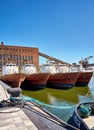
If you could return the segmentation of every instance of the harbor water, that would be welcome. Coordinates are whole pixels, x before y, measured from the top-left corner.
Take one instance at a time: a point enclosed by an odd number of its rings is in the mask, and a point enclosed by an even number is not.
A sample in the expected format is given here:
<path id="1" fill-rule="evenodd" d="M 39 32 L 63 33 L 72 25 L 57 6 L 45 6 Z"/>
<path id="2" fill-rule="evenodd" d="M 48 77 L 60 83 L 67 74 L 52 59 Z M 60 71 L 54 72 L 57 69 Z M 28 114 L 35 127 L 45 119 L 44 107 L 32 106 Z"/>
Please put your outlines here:
<path id="1" fill-rule="evenodd" d="M 77 86 L 76 88 L 76 86 L 71 89 L 67 90 L 58 89 L 46 88 L 41 90 L 31 91 L 23 90 L 23 95 L 33 98 L 44 104 L 42 107 L 43 107 L 66 122 L 67 122 L 67 121 L 72 114 L 76 105 L 83 102 L 92 101 L 94 102 L 94 77 L 92 77 L 88 85 L 88 86 L 81 87 Z"/>

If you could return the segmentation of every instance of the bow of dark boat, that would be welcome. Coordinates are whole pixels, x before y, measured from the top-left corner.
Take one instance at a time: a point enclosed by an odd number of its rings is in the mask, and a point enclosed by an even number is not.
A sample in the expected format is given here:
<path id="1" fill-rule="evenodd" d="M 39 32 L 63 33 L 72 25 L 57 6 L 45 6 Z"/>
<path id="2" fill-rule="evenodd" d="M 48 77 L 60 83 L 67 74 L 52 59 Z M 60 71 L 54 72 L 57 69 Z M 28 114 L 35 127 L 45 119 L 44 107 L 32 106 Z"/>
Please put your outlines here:
<path id="1" fill-rule="evenodd" d="M 76 107 L 72 116 L 68 121 L 69 122 L 70 122 L 70 125 L 72 121 L 73 121 L 75 126 L 76 126 L 81 130 L 94 130 L 94 102 L 85 102 L 87 103 L 82 103 L 80 104 Z M 69 120 L 73 120 L 71 121 Z"/>

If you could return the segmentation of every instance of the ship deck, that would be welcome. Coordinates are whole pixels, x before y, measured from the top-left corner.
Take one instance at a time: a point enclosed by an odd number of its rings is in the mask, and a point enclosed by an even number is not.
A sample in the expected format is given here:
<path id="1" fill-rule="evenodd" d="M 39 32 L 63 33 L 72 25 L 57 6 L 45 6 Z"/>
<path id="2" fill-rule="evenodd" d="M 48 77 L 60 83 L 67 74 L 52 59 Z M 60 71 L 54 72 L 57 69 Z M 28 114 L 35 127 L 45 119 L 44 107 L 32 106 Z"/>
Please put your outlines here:
<path id="1" fill-rule="evenodd" d="M 87 125 L 89 128 L 90 129 L 94 127 L 94 115 L 90 116 L 88 118 L 84 118 L 83 120 Z"/>

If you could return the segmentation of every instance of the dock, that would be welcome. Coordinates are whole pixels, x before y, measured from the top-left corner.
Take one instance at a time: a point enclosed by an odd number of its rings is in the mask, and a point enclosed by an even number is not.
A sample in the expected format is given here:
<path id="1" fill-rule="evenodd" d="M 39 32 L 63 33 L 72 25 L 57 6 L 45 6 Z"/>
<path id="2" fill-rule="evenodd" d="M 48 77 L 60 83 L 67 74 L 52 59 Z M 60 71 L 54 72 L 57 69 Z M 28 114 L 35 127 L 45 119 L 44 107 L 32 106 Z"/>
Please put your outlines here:
<path id="1" fill-rule="evenodd" d="M 10 107 L 5 107 L 7 106 L 0 108 L 0 130 L 12 130 L 10 129 L 17 130 L 23 130 L 21 129 L 26 130 L 76 130 L 78 129 L 71 127 L 73 126 L 66 126 L 68 125 L 61 120 L 49 112 L 44 109 L 42 109 L 39 105 L 32 102 L 25 102 L 23 106 L 19 107 L 12 106 Z M 10 96 L 8 93 L 7 94 L 6 88 L 9 87 L 9 86 L 5 84 L 1 81 L 0 82 L 0 101 L 4 100 L 8 100 Z"/>

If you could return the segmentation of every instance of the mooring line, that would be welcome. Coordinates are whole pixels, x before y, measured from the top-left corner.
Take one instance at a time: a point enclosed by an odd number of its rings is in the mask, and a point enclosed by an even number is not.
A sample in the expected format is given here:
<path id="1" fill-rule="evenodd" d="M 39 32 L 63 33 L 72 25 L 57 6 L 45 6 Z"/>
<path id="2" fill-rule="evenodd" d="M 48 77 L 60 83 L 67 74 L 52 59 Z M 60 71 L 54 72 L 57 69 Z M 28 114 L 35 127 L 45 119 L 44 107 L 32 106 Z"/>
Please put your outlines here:
<path id="1" fill-rule="evenodd" d="M 90 91 L 93 86 L 93 82 L 89 88 L 88 92 L 86 94 L 81 100 L 78 104 L 82 103 L 83 99 L 84 101 L 85 99 L 88 95 Z"/>
<path id="2" fill-rule="evenodd" d="M 22 97 L 23 101 L 32 101 L 40 105 L 41 106 L 45 106 L 51 108 L 64 109 L 68 109 L 76 106 L 77 105 L 67 106 L 57 106 L 49 104 L 47 104 L 36 99 L 30 97 L 24 96 Z"/>
<path id="3" fill-rule="evenodd" d="M 61 124 L 61 126 L 67 125 L 66 126 L 72 128 L 74 130 L 78 130 L 80 129 L 72 125 L 67 123 L 59 118 L 48 111 L 40 106 L 40 105 L 32 101 L 30 101 L 31 103 L 38 107 L 43 111 L 46 113 L 53 119 L 60 123 L 60 124 L 57 125 L 60 125 Z M 46 118 L 47 118 L 47 117 L 46 116 Z M 66 128 L 67 127 L 65 127 L 65 128 Z"/>

